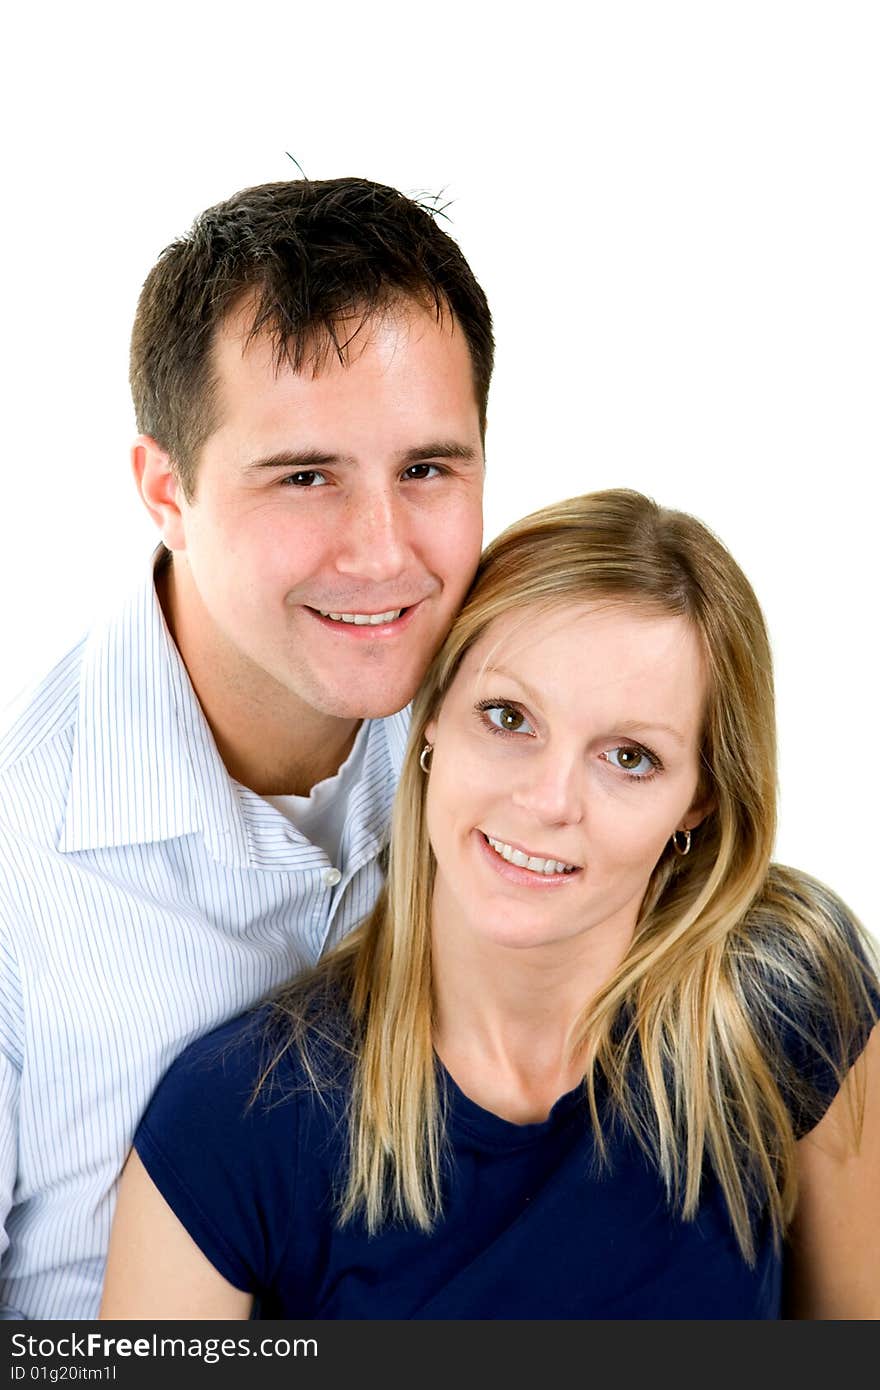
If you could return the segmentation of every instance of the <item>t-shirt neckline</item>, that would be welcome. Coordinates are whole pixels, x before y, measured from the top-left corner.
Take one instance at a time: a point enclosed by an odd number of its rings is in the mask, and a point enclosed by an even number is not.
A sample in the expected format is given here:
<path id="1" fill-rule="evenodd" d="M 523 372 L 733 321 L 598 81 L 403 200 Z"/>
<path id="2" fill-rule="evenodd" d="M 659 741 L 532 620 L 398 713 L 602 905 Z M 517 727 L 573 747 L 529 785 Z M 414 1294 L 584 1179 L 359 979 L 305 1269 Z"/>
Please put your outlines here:
<path id="1" fill-rule="evenodd" d="M 522 1123 L 509 1120 L 481 1106 L 464 1092 L 440 1060 L 435 1057 L 441 1095 L 445 1092 L 448 1104 L 448 1122 L 451 1130 L 462 1128 L 485 1142 L 510 1148 L 527 1146 L 544 1138 L 553 1130 L 569 1121 L 576 1110 L 582 1105 L 586 1114 L 586 1099 L 583 1081 L 554 1102 L 547 1117 L 541 1121 Z"/>

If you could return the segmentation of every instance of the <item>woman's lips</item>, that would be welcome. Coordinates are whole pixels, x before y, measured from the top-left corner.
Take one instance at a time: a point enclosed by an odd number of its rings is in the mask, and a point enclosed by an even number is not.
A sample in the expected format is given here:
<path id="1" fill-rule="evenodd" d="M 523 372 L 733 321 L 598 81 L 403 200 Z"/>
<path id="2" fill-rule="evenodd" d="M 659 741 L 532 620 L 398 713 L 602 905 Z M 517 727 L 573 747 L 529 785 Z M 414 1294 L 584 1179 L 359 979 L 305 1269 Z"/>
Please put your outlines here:
<path id="1" fill-rule="evenodd" d="M 496 844 L 501 844 L 513 854 L 526 859 L 526 865 L 504 857 L 490 842 L 488 835 L 480 830 L 475 830 L 478 849 L 497 874 L 509 882 L 536 889 L 557 887 L 577 879 L 582 871 L 581 866 L 569 865 L 560 870 L 554 867 L 563 861 L 550 860 L 542 856 L 528 855 L 523 851 L 496 839 Z M 544 869 L 528 867 L 528 859 L 543 861 Z M 551 862 L 554 866 L 548 873 L 547 867 Z"/>

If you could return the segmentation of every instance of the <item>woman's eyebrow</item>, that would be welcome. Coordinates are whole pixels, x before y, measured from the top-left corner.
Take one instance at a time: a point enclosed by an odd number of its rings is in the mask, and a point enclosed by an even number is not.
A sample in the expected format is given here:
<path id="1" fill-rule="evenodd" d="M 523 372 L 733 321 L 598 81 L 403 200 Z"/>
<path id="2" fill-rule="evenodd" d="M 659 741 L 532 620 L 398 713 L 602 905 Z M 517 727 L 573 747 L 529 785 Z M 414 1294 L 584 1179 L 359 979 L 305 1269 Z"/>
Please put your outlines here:
<path id="1" fill-rule="evenodd" d="M 667 734 L 683 747 L 687 740 L 682 732 L 663 722 L 628 720 L 627 721 L 615 722 L 614 729 L 622 733 L 633 732 L 661 732 Z"/>
<path id="2" fill-rule="evenodd" d="M 533 703 L 541 705 L 543 696 L 519 676 L 502 666 L 488 665 L 480 668 L 477 677 L 485 677 L 498 675 L 517 684 Z"/>
<path id="3" fill-rule="evenodd" d="M 665 733 L 681 746 L 686 746 L 687 740 L 682 731 L 661 721 L 627 719 L 613 722 L 613 731 L 618 734 L 657 733 Z M 540 706 L 542 702 L 542 695 L 519 676 L 500 665 L 484 666 L 479 674 L 485 677 L 498 675 L 517 684 L 532 703 Z"/>

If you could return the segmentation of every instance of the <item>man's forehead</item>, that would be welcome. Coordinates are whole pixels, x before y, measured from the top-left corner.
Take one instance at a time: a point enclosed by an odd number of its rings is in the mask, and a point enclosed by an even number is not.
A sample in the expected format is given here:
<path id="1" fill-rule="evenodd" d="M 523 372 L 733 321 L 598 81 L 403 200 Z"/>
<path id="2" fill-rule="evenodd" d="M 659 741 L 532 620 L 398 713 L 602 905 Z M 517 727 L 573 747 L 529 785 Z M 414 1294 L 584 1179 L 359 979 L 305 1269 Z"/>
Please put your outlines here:
<path id="1" fill-rule="evenodd" d="M 483 468 L 482 432 L 471 360 L 464 333 L 455 331 L 448 318 L 439 324 L 421 305 L 404 306 L 380 319 L 351 320 L 345 331 L 361 330 L 350 352 L 341 360 L 334 352 L 319 363 L 308 359 L 298 371 L 291 361 L 278 361 L 278 345 L 268 328 L 253 334 L 254 298 L 241 303 L 220 329 L 215 342 L 211 389 L 215 424 L 205 448 L 221 449 L 230 463 L 256 477 L 271 468 L 297 471 L 379 457 L 409 465 L 437 459 L 459 460 L 463 467 Z"/>
<path id="2" fill-rule="evenodd" d="M 212 349 L 217 367 L 234 370 L 244 364 L 257 372 L 278 375 L 291 371 L 308 379 L 351 366 L 372 348 L 390 359 L 410 342 L 415 342 L 429 335 L 436 339 L 442 336 L 451 342 L 462 332 L 450 308 L 403 294 L 387 295 L 373 305 L 347 306 L 331 319 L 322 318 L 284 336 L 277 320 L 267 318 L 259 295 L 252 290 L 240 298 L 218 326 Z"/>

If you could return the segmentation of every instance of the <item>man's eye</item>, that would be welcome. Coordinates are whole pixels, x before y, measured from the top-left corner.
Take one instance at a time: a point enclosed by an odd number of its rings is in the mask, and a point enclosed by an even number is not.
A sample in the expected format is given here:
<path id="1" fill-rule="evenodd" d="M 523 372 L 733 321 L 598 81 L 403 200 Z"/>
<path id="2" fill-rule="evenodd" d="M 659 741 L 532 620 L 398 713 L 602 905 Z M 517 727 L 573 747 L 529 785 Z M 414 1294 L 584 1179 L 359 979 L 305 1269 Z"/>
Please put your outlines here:
<path id="1" fill-rule="evenodd" d="M 437 465 L 429 463 L 420 463 L 409 466 L 403 473 L 403 478 L 411 480 L 422 480 L 435 475 L 439 475 L 441 471 Z"/>
<path id="2" fill-rule="evenodd" d="M 326 478 L 324 474 L 315 470 L 303 470 L 283 478 L 284 485 L 301 488 L 310 488 L 326 485 Z"/>

